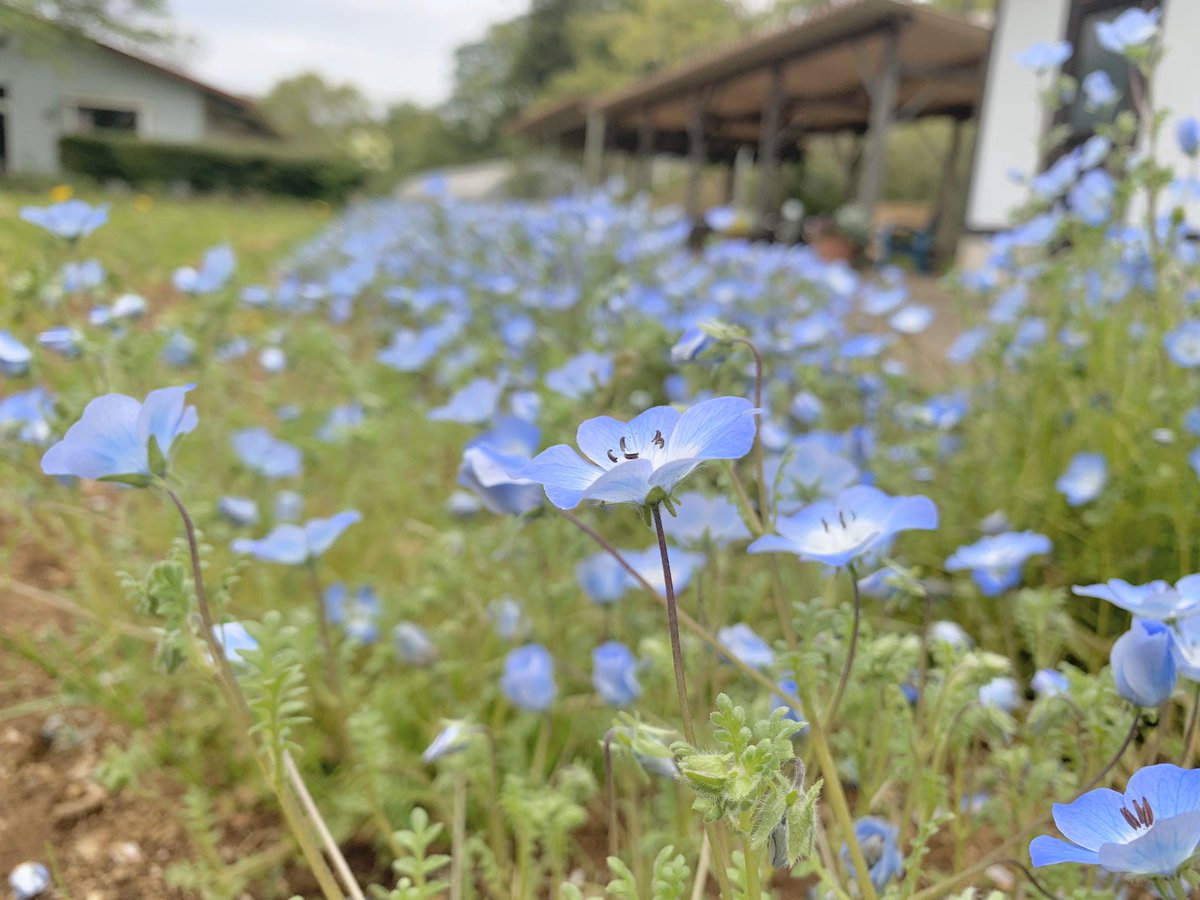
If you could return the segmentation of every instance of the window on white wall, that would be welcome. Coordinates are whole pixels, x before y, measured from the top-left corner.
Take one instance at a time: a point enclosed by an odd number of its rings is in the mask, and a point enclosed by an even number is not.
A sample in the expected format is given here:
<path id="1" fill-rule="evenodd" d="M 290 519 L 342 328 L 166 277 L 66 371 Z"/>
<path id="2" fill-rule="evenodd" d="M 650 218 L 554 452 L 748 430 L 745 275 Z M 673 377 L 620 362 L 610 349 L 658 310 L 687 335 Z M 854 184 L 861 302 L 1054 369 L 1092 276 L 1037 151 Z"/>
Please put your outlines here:
<path id="1" fill-rule="evenodd" d="M 1096 34 L 1096 24 L 1111 21 L 1129 8 L 1155 9 L 1162 5 L 1161 0 L 1074 0 L 1071 6 L 1065 39 L 1074 46 L 1074 52 L 1063 71 L 1080 81 L 1093 71 L 1105 71 L 1119 95 L 1117 109 L 1133 109 L 1130 68 L 1126 58 L 1102 48 Z M 1111 121 L 1112 110 L 1102 112 L 1088 108 L 1082 91 L 1078 91 L 1073 101 L 1060 112 L 1059 123 L 1069 125 L 1070 135 L 1066 149 L 1079 144 L 1093 134 L 1097 123 Z"/>
<path id="2" fill-rule="evenodd" d="M 136 134 L 138 130 L 138 113 L 137 109 L 94 105 L 79 105 L 74 108 L 74 121 L 75 131 L 79 133 L 106 132 L 114 132 Z"/>

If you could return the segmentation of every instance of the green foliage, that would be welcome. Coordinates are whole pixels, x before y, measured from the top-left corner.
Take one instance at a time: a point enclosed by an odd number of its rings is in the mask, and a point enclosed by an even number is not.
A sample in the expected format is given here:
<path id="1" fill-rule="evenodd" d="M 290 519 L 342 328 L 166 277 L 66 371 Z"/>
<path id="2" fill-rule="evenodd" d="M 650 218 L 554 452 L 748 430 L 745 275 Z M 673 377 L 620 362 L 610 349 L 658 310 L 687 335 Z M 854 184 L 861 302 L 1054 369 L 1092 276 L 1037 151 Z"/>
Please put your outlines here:
<path id="1" fill-rule="evenodd" d="M 190 561 L 186 541 L 180 538 L 175 540 L 167 558 L 152 565 L 142 580 L 123 572 L 117 575 L 126 595 L 139 613 L 161 619 L 164 625 L 156 648 L 156 663 L 165 672 L 174 672 L 185 662 L 194 645 L 189 626 L 189 616 L 193 608 L 195 594 L 190 575 Z"/>
<path id="2" fill-rule="evenodd" d="M 682 854 L 676 854 L 673 846 L 669 845 L 660 850 L 654 860 L 648 892 L 640 889 L 635 874 L 619 858 L 609 856 L 607 862 L 613 876 L 606 888 L 610 896 L 637 900 L 648 896 L 650 900 L 681 900 L 690 887 L 691 870 Z"/>
<path id="3" fill-rule="evenodd" d="M 251 731 L 261 734 L 278 773 L 285 751 L 297 752 L 300 748 L 295 737 L 296 729 L 309 722 L 306 699 L 308 691 L 298 648 L 298 628 L 286 623 L 278 611 L 270 610 L 260 623 L 246 623 L 247 630 L 257 643 L 257 648 L 242 650 L 239 680 L 255 718 Z"/>
<path id="4" fill-rule="evenodd" d="M 425 809 L 417 807 L 412 810 L 408 829 L 397 831 L 394 836 L 396 843 L 409 854 L 395 859 L 392 864 L 394 872 L 400 876 L 395 888 L 389 891 L 376 887 L 371 888 L 373 895 L 384 900 L 430 900 L 444 895 L 449 887 L 449 883 L 435 876 L 450 863 L 450 857 L 443 854 L 429 854 L 429 848 L 437 840 L 443 829 L 440 823 L 431 823 Z"/>
<path id="5" fill-rule="evenodd" d="M 325 154 L 332 154 L 344 151 L 344 143 L 352 129 L 370 118 L 370 103 L 357 86 L 348 83 L 336 84 L 328 82 L 317 72 L 307 71 L 278 81 L 261 100 L 259 107 L 270 123 L 283 135 L 306 149 Z"/>
<path id="6" fill-rule="evenodd" d="M 120 181 L 142 188 L 182 184 L 200 192 L 262 193 L 339 202 L 364 183 L 365 173 L 358 165 L 345 159 L 309 157 L 289 155 L 274 147 L 227 147 L 171 144 L 125 138 L 69 135 L 60 139 L 59 148 L 63 170 L 101 182 Z"/>

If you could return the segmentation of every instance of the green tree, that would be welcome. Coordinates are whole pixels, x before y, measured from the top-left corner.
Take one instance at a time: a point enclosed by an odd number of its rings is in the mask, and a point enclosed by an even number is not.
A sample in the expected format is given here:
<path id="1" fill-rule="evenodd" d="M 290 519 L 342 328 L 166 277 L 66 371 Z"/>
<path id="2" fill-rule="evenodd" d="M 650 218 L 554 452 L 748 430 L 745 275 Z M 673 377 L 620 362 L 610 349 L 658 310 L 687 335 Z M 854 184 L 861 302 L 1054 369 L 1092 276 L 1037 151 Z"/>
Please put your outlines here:
<path id="1" fill-rule="evenodd" d="M 82 35 L 125 46 L 152 46 L 165 49 L 182 42 L 180 36 L 172 27 L 167 0 L 0 0 L 0 34 L 22 40 L 27 48 L 48 50 L 58 46 L 72 35 Z"/>
<path id="2" fill-rule="evenodd" d="M 305 72 L 279 81 L 261 101 L 260 108 L 272 125 L 282 134 L 302 146 L 321 151 L 342 150 L 350 131 L 372 122 L 370 102 L 354 84 L 337 84 L 328 82 L 315 72 Z"/>
<path id="3" fill-rule="evenodd" d="M 455 58 L 452 93 L 444 109 L 449 121 L 462 129 L 476 144 L 498 147 L 503 124 L 515 116 L 529 100 L 513 87 L 512 72 L 522 47 L 523 21 L 519 18 L 491 26 L 482 40 L 460 46 L 455 52 Z"/>

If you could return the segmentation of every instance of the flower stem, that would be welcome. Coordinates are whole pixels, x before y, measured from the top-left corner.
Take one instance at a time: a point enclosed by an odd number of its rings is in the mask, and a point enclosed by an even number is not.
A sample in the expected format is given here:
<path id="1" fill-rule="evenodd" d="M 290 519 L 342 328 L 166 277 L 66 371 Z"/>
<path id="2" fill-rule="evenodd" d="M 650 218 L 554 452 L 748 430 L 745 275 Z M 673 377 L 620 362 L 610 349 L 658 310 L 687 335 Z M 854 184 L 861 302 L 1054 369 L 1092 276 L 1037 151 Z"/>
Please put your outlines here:
<path id="1" fill-rule="evenodd" d="M 831 728 L 841 704 L 855 660 L 857 645 L 861 622 L 862 599 L 857 577 L 853 565 L 846 568 L 852 586 L 854 599 L 853 618 L 847 654 L 835 693 L 829 704 L 824 717 L 824 728 Z"/>
<path id="2" fill-rule="evenodd" d="M 755 444 L 753 450 L 755 457 L 756 475 L 758 483 L 759 507 L 759 518 L 768 528 L 772 520 L 770 505 L 770 496 L 765 478 L 765 450 L 762 439 L 761 413 L 756 420 Z M 764 381 L 762 356 L 756 345 L 749 338 L 739 337 L 732 341 L 747 346 L 753 355 L 755 366 L 755 408 L 762 411 Z"/>
<path id="3" fill-rule="evenodd" d="M 616 805 L 616 794 L 611 743 L 615 732 L 610 728 L 606 734 L 603 742 L 606 780 L 606 801 L 608 808 L 608 828 L 607 843 L 609 856 L 619 856 L 619 823 Z"/>
<path id="4" fill-rule="evenodd" d="M 315 560 L 311 559 L 306 564 L 313 593 L 321 647 L 327 682 L 336 702 L 343 735 L 345 730 L 345 718 L 347 714 L 346 701 L 342 686 L 339 668 L 329 621 L 325 606 L 324 595 Z M 347 588 L 346 604 L 350 602 L 349 592 Z"/>
<path id="5" fill-rule="evenodd" d="M 244 733 L 251 734 L 254 718 L 222 646 L 217 639 L 210 603 L 204 580 L 194 522 L 182 501 L 170 487 L 163 487 L 182 519 L 189 549 L 194 587 L 203 630 L 203 637 L 218 673 L 218 682 L 231 707 L 237 715 Z M 289 786 L 300 800 L 309 824 L 317 833 L 342 880 L 347 892 L 353 900 L 365 900 L 364 896 L 314 802 L 289 752 L 285 748 L 283 752 L 284 772 Z M 286 790 L 275 790 L 293 833 L 322 891 L 329 900 L 343 900 L 344 896 L 307 829 L 294 811 L 294 803 Z M 255 754 L 261 766 L 262 758 Z"/>
<path id="6" fill-rule="evenodd" d="M 454 776 L 453 810 L 452 816 L 451 874 L 450 879 L 450 900 L 459 900 L 463 897 L 464 861 L 466 850 L 466 771 L 458 770 Z"/>
<path id="7" fill-rule="evenodd" d="M 664 578 L 667 612 L 677 694 L 682 720 L 684 735 L 689 744 L 696 747 L 696 741 L 686 683 L 679 632 L 678 612 L 664 530 L 661 518 L 660 504 L 656 503 L 650 506 L 657 536 Z"/>
<path id="8" fill-rule="evenodd" d="M 761 900 L 761 893 L 758 853 L 752 849 L 749 834 L 743 833 L 742 840 L 746 880 L 746 893 L 748 900 Z"/>

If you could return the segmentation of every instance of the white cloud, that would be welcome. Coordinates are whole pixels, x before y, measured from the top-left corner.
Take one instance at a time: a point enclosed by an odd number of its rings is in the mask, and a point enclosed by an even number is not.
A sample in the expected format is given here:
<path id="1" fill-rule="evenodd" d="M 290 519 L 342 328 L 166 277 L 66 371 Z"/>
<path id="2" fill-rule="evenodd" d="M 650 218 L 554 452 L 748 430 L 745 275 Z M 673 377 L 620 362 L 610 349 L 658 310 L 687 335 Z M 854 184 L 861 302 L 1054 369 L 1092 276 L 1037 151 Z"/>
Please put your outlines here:
<path id="1" fill-rule="evenodd" d="M 304 70 L 317 70 L 330 80 L 354 82 L 377 104 L 408 100 L 431 104 L 444 100 L 450 91 L 455 46 L 481 37 L 489 25 L 524 12 L 527 0 L 230 0 L 170 0 L 177 29 L 197 37 L 198 47 L 183 63 L 196 76 L 236 93 L 260 95 L 279 79 Z"/>

